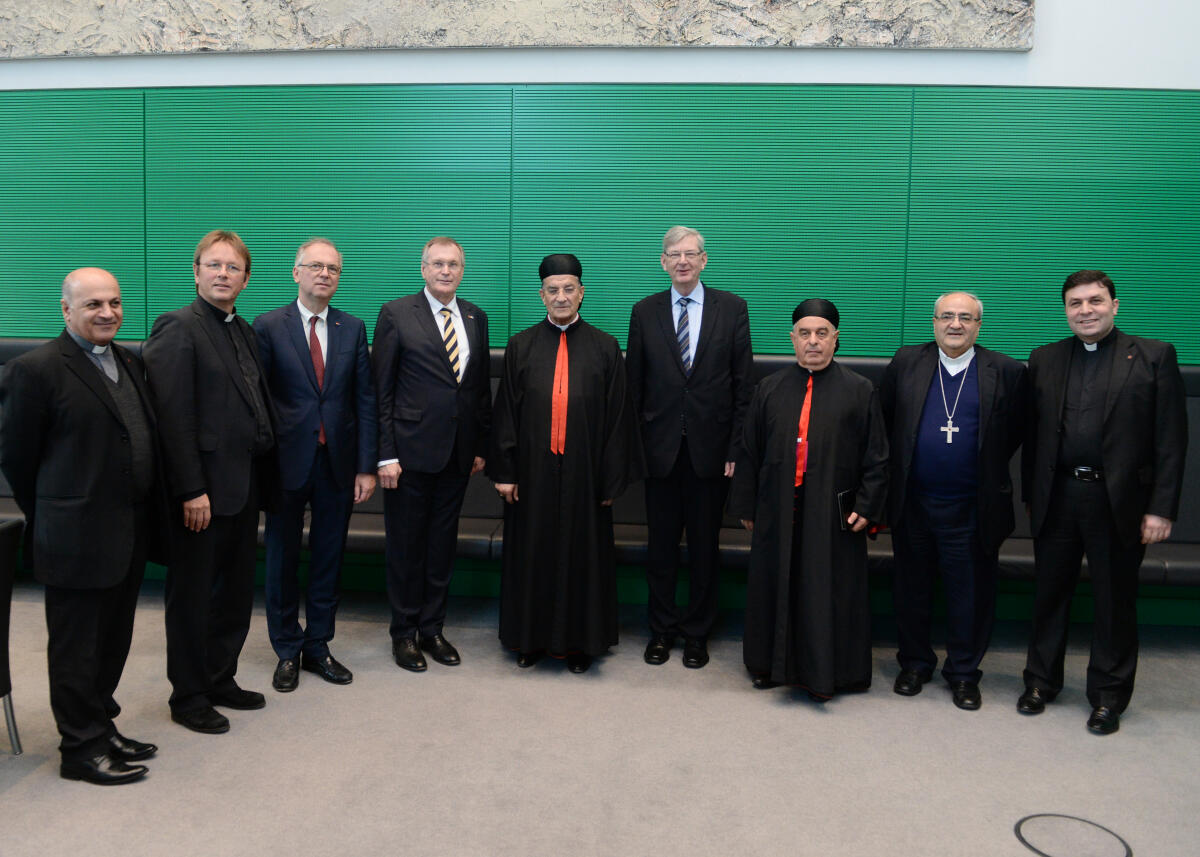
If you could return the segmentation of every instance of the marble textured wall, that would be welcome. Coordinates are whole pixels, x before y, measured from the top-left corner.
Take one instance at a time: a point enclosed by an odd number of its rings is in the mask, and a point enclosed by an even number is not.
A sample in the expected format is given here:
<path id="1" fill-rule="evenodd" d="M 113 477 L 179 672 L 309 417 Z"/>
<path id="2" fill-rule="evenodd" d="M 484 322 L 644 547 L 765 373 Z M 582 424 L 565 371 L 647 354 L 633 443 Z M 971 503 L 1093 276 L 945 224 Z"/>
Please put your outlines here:
<path id="1" fill-rule="evenodd" d="M 0 0 L 0 58 L 375 48 L 623 46 L 634 47 L 703 46 L 955 48 L 1028 51 L 1032 46 L 1034 0 L 672 0 Z"/>

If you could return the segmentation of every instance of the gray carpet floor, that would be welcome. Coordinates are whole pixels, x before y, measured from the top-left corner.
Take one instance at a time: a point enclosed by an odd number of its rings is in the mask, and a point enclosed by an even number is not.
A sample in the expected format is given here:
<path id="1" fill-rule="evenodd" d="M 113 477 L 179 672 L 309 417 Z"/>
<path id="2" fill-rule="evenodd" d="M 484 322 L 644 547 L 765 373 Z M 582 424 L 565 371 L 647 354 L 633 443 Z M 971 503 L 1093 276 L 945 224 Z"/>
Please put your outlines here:
<path id="1" fill-rule="evenodd" d="M 233 729 L 221 737 L 194 734 L 168 720 L 161 590 L 148 583 L 137 618 L 133 649 L 119 694 L 122 733 L 160 745 L 147 778 L 129 787 L 101 788 L 59 778 L 56 730 L 49 712 L 41 589 L 20 583 L 14 596 L 12 640 L 14 698 L 25 755 L 0 755 L 0 856 L 9 857 L 76 855 L 547 855 L 1028 855 L 1014 827 L 1031 815 L 1021 830 L 1027 842 L 1053 857 L 1121 857 L 1125 848 L 1104 830 L 1059 815 L 1088 820 L 1123 837 L 1136 855 L 1192 857 L 1200 853 L 1200 630 L 1144 628 L 1137 694 L 1116 735 L 1100 738 L 1085 731 L 1086 628 L 1077 629 L 1067 660 L 1068 689 L 1038 718 L 1017 714 L 1025 628 L 1002 625 L 986 661 L 981 711 L 959 712 L 939 680 L 911 699 L 890 692 L 897 670 L 885 628 L 876 644 L 873 689 L 820 705 L 791 690 L 754 691 L 743 669 L 736 616 L 711 644 L 712 662 L 703 670 L 685 670 L 676 651 L 664 667 L 644 665 L 640 609 L 623 612 L 622 644 L 583 677 L 552 660 L 523 671 L 497 641 L 494 601 L 453 600 L 445 633 L 463 652 L 464 664 L 411 675 L 390 661 L 386 604 L 381 596 L 355 596 L 344 601 L 332 652 L 356 673 L 353 685 L 336 688 L 305 672 L 295 693 L 279 694 L 269 688 L 274 663 L 260 603 L 241 662 L 239 683 L 268 694 L 264 711 L 229 713 Z"/>

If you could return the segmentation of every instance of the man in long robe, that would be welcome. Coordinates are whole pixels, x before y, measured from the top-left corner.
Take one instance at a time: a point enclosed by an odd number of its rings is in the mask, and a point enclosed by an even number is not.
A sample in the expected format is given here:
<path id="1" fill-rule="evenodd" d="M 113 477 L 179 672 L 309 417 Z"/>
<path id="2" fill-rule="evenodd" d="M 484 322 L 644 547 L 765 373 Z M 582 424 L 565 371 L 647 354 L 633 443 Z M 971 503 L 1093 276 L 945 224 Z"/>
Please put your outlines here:
<path id="1" fill-rule="evenodd" d="M 888 445 L 878 398 L 871 381 L 833 361 L 838 339 L 839 312 L 830 301 L 810 298 L 793 311 L 792 340 L 798 364 L 770 375 L 759 384 L 749 407 L 743 430 L 743 462 L 736 467 L 729 509 L 752 534 L 743 660 L 758 689 L 784 684 L 802 687 L 815 699 L 826 700 L 838 692 L 867 689 L 871 680 L 870 618 L 867 581 L 866 528 L 882 518 L 886 501 Z"/>
<path id="2" fill-rule="evenodd" d="M 549 312 L 546 319 L 512 337 L 506 349 L 503 373 L 494 407 L 492 443 L 486 471 L 506 501 L 499 637 L 504 645 L 519 652 L 518 665 L 531 667 L 543 653 L 566 658 L 571 672 L 583 672 L 617 640 L 617 607 L 611 502 L 644 472 L 620 346 L 614 338 L 583 321 L 578 312 L 584 293 L 580 260 L 567 253 L 546 256 L 538 270 L 542 280 L 540 295 Z"/>

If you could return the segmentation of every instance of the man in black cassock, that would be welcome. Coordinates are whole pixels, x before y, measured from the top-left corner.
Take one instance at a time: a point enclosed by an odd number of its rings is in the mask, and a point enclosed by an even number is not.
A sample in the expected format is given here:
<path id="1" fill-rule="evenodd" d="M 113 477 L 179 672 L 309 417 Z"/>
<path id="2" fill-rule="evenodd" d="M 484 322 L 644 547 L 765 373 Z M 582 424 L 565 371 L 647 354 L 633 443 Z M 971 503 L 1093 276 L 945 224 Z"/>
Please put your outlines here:
<path id="1" fill-rule="evenodd" d="M 617 611 L 611 503 L 630 483 L 642 477 L 643 465 L 620 347 L 614 338 L 583 321 L 577 313 L 584 294 L 580 261 L 572 254 L 553 254 L 542 260 L 540 296 L 548 311 L 547 319 L 513 336 L 506 348 L 503 373 L 494 407 L 492 443 L 486 471 L 506 503 L 499 636 L 504 645 L 518 652 L 518 666 L 531 667 L 543 653 L 566 658 L 571 672 L 582 673 L 617 640 Z"/>
<path id="2" fill-rule="evenodd" d="M 877 395 L 870 380 L 832 361 L 838 342 L 839 313 L 831 301 L 809 298 L 794 309 L 791 336 L 798 364 L 770 375 L 757 387 L 745 419 L 743 462 L 736 466 L 729 508 L 752 533 L 752 554 L 748 576 L 744 660 L 757 689 L 785 684 L 803 687 L 813 699 L 826 700 L 838 692 L 867 689 L 872 671 L 865 532 L 870 523 L 881 520 L 886 504 L 888 442 Z"/>

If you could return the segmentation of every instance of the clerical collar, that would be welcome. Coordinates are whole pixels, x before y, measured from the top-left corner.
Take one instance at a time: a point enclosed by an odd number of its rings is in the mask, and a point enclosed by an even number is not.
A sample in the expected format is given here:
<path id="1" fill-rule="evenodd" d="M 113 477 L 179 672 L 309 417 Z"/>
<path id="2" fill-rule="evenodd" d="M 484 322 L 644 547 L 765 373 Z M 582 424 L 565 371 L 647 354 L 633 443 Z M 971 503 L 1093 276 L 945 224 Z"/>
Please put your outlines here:
<path id="1" fill-rule="evenodd" d="M 971 346 L 967 351 L 957 357 L 950 357 L 939 347 L 938 351 L 940 363 L 952 378 L 968 367 L 975 354 L 974 346 Z"/>
<path id="2" fill-rule="evenodd" d="M 1080 339 L 1079 342 L 1087 352 L 1095 352 L 1100 347 L 1106 347 L 1116 339 L 1117 330 L 1114 326 L 1106 336 L 1096 342 L 1089 343 Z"/>
<path id="3" fill-rule="evenodd" d="M 804 366 L 797 361 L 796 366 L 801 372 L 816 376 L 817 375 L 822 375 L 835 365 L 835 361 L 831 360 L 828 364 L 820 369 L 814 370 L 808 368 Z"/>
<path id="4" fill-rule="evenodd" d="M 552 321 L 547 314 L 546 322 L 555 327 L 561 331 L 566 331 L 579 322 L 581 318 L 578 312 L 575 317 L 566 325 L 560 325 Z"/>
<path id="5" fill-rule="evenodd" d="M 201 297 L 201 300 L 210 308 L 217 320 L 227 324 L 232 322 L 236 316 L 236 306 L 232 311 L 227 312 L 214 304 Z"/>
<path id="6" fill-rule="evenodd" d="M 67 332 L 80 348 L 89 353 L 97 356 L 106 354 L 109 350 L 109 345 L 99 345 L 95 344 L 81 336 L 71 329 L 67 328 Z"/>

